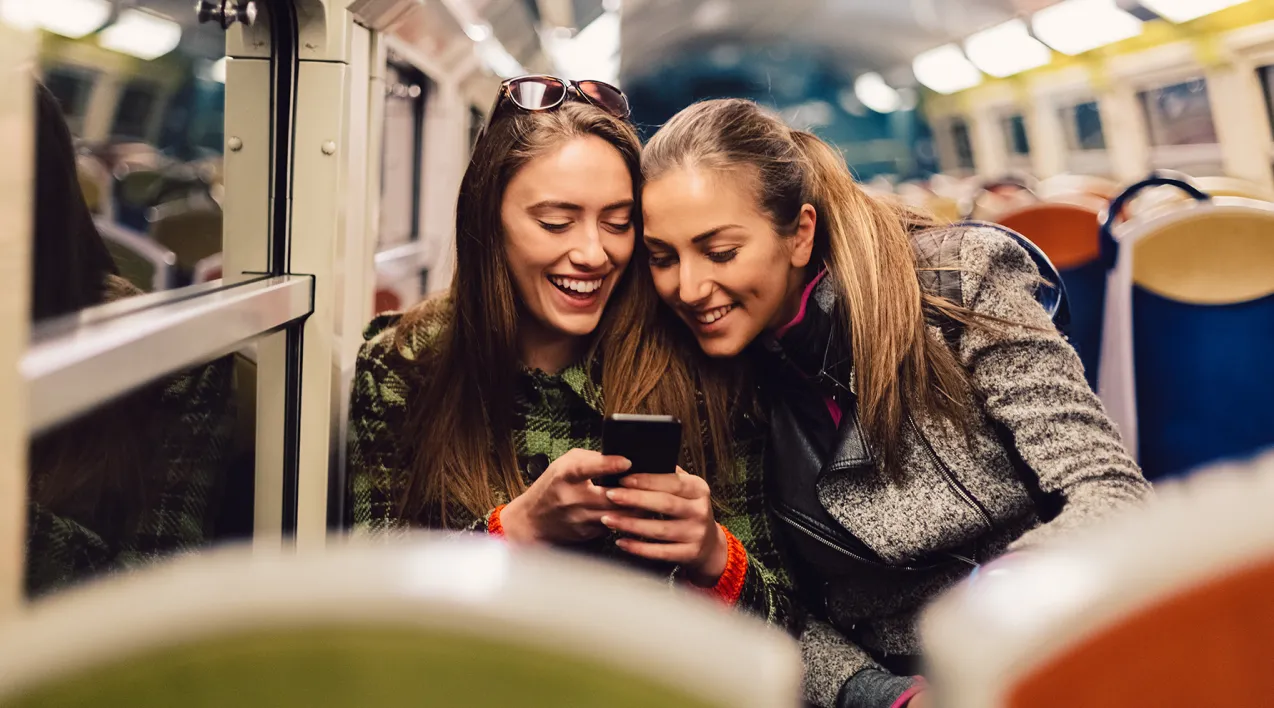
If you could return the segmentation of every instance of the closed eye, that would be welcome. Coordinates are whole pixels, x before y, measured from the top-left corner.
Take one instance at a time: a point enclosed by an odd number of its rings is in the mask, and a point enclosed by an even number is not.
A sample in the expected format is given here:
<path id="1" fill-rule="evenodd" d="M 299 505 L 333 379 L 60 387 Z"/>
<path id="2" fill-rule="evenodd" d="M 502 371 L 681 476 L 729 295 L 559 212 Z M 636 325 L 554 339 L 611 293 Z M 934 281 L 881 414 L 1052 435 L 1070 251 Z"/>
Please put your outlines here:
<path id="1" fill-rule="evenodd" d="M 649 263 L 652 268 L 667 268 L 673 266 L 677 261 L 675 254 L 667 253 L 656 253 L 652 252 L 649 257 Z"/>
<path id="2" fill-rule="evenodd" d="M 734 247 L 726 250 L 708 252 L 707 257 L 714 262 L 719 263 L 724 263 L 733 259 L 738 253 L 738 247 Z"/>
<path id="3" fill-rule="evenodd" d="M 619 234 L 625 233 L 632 228 L 632 221 L 624 221 L 626 222 L 618 223 L 604 222 L 605 227 L 614 233 Z"/>
<path id="4" fill-rule="evenodd" d="M 538 221 L 541 227 L 552 233 L 563 233 L 571 226 L 571 222 L 559 223 L 552 222 Z"/>

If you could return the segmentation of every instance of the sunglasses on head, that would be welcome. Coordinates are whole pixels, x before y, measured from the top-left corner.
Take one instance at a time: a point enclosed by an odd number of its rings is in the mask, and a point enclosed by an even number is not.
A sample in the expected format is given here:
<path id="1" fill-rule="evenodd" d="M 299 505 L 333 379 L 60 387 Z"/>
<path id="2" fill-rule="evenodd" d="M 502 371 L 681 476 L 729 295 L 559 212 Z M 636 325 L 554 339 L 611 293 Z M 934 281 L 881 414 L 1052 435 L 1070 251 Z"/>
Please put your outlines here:
<path id="1" fill-rule="evenodd" d="M 627 119 L 630 114 L 628 101 L 624 93 L 617 88 L 604 82 L 590 80 L 572 81 L 545 75 L 529 75 L 506 80 L 501 85 L 491 115 L 492 120 L 503 106 L 509 104 L 521 110 L 531 112 L 555 109 L 568 100 L 584 101 L 620 119 Z"/>

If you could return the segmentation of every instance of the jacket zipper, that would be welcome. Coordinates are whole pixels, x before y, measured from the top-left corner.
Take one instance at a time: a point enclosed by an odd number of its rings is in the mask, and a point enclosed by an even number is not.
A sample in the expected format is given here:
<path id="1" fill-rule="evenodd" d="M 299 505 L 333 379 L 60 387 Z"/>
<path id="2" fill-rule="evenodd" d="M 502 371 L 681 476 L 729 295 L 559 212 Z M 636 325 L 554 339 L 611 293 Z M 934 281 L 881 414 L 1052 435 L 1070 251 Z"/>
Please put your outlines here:
<path id="1" fill-rule="evenodd" d="M 937 455 L 930 442 L 920 429 L 913 418 L 908 417 L 913 429 L 923 443 L 928 456 L 940 471 L 949 488 L 977 513 L 990 531 L 995 531 L 995 525 L 989 513 L 954 475 Z"/>
<path id="2" fill-rule="evenodd" d="M 787 524 L 812 539 L 829 548 L 860 562 L 876 565 L 883 565 L 878 562 L 865 558 L 813 529 L 806 524 L 787 513 L 779 505 L 774 505 L 773 509 L 776 515 Z"/>

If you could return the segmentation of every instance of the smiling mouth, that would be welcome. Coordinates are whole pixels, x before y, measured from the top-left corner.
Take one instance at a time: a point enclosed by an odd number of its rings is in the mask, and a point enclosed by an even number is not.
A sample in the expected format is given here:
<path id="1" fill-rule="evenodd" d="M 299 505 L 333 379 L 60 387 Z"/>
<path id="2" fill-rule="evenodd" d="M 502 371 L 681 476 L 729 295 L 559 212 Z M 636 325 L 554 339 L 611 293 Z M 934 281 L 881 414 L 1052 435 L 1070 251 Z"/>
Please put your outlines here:
<path id="1" fill-rule="evenodd" d="M 731 304 L 702 311 L 695 311 L 691 313 L 695 320 L 702 325 L 711 325 L 727 315 L 727 314 L 739 306 L 736 302 Z"/>
<path id="2" fill-rule="evenodd" d="M 593 279 L 580 279 L 551 275 L 547 278 L 552 284 L 569 297 L 580 299 L 586 299 L 592 296 L 601 289 L 605 281 L 605 277 Z"/>

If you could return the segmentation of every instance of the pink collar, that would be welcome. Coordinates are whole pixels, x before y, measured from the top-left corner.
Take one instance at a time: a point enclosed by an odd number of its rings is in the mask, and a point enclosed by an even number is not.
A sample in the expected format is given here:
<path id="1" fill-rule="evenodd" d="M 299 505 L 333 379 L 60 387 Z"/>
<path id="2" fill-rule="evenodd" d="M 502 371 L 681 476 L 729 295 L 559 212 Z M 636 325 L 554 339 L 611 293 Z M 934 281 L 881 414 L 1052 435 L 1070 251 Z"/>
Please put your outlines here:
<path id="1" fill-rule="evenodd" d="M 789 330 L 802 322 L 806 315 L 808 302 L 817 284 L 826 276 L 827 272 L 825 267 L 807 284 L 802 294 L 799 309 L 797 313 L 793 319 L 778 329 L 775 333 L 775 339 L 781 339 Z"/>

